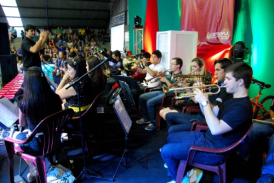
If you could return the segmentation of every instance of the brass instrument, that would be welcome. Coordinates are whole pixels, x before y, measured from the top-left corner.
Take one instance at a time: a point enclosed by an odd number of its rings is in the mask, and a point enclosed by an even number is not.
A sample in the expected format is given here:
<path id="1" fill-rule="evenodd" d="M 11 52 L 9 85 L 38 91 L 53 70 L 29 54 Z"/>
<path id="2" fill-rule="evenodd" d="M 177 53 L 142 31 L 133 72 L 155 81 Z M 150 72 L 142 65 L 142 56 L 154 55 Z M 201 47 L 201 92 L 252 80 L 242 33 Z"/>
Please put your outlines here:
<path id="1" fill-rule="evenodd" d="M 136 64 L 137 62 L 137 64 L 142 63 L 142 60 L 135 60 L 137 59 L 133 56 L 128 56 L 124 58 L 123 61 L 123 65 L 124 69 L 128 71 L 132 71 L 137 67 Z"/>
<path id="2" fill-rule="evenodd" d="M 216 84 L 212 84 L 210 85 L 206 85 L 196 86 L 180 88 L 174 88 L 167 90 L 170 91 L 174 91 L 175 97 L 173 98 L 177 99 L 181 99 L 186 98 L 193 97 L 197 94 L 191 93 L 187 93 L 191 91 L 192 91 L 192 93 L 195 88 L 198 88 L 203 90 L 203 91 L 207 89 L 209 90 L 212 89 L 216 88 L 219 89 L 215 92 L 204 92 L 209 95 L 217 94 L 219 93 L 221 88 L 226 87 L 224 86 L 220 86 Z"/>
<path id="3" fill-rule="evenodd" d="M 274 122 L 272 121 L 261 120 L 253 119 L 254 122 L 258 122 L 271 124 L 274 125 Z"/>
<path id="4" fill-rule="evenodd" d="M 152 76 L 154 77 L 144 81 L 146 82 L 144 83 L 148 84 L 148 82 L 151 82 L 152 83 L 160 81 L 161 77 L 165 77 L 164 76 L 169 74 L 166 74 L 170 72 L 173 70 L 169 69 L 167 70 L 162 73 L 161 72 L 159 73 L 155 76 Z"/>

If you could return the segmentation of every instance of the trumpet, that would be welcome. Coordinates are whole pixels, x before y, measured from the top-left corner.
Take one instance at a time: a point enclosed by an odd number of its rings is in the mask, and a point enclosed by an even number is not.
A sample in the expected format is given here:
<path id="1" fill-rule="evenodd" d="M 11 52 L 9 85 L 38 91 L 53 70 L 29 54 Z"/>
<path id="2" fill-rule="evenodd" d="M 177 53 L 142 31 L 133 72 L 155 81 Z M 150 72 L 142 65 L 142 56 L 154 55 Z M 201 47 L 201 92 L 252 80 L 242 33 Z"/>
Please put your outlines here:
<path id="1" fill-rule="evenodd" d="M 210 79 L 213 78 L 217 78 L 215 76 L 207 75 L 189 75 L 177 74 L 176 77 L 185 78 L 206 78 Z"/>
<path id="2" fill-rule="evenodd" d="M 174 88 L 167 90 L 170 91 L 174 91 L 175 95 L 174 99 L 181 99 L 186 98 L 193 97 L 197 94 L 192 93 L 188 93 L 186 92 L 192 91 L 196 88 L 197 88 L 201 89 L 205 91 L 205 90 L 209 90 L 209 92 L 205 92 L 205 94 L 210 95 L 218 94 L 220 92 L 221 88 L 225 88 L 227 86 L 220 86 L 216 84 L 212 84 L 210 85 L 206 85 L 196 86 L 180 88 Z M 214 89 L 217 88 L 217 91 L 213 92 L 211 92 L 211 89 Z"/>
<path id="3" fill-rule="evenodd" d="M 138 64 L 142 62 L 142 60 L 136 60 L 135 57 L 131 56 L 128 56 L 124 58 L 123 61 L 123 65 L 124 69 L 128 71 L 132 71 L 137 67 L 136 64 L 136 63 Z"/>
<path id="4" fill-rule="evenodd" d="M 173 71 L 170 69 L 167 70 L 162 73 L 158 73 L 156 76 L 152 76 L 154 77 L 144 81 L 146 82 L 144 83 L 148 84 L 148 82 L 151 82 L 152 83 L 160 81 L 161 77 L 165 76 L 167 73 Z"/>

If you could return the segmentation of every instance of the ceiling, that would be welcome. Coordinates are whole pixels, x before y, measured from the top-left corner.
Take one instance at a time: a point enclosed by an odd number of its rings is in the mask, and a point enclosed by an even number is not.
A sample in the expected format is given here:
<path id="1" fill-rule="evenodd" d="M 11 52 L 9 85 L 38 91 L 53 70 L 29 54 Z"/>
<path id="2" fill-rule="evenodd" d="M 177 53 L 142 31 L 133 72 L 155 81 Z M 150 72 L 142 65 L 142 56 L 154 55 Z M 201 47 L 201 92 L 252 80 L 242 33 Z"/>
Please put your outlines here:
<path id="1" fill-rule="evenodd" d="M 69 27 L 75 28 L 88 27 L 96 29 L 106 28 L 109 26 L 110 14 L 111 0 L 16 0 L 17 4 L 21 17 L 23 25 L 30 24 L 34 25 L 38 28 L 46 28 L 49 24 L 49 28 L 64 27 L 66 28 Z M 7 22 L 5 15 L 1 7 L 0 10 L 0 22 Z"/>

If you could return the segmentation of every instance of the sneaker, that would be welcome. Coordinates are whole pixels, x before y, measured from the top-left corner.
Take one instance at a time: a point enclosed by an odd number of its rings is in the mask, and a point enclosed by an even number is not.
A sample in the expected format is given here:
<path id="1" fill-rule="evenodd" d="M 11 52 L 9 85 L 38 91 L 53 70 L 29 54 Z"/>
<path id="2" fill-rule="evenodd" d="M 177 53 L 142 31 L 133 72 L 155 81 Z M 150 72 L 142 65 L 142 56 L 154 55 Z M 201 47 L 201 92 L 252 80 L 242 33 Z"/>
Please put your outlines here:
<path id="1" fill-rule="evenodd" d="M 145 130 L 149 131 L 153 131 L 152 130 L 156 129 L 156 126 L 152 124 L 149 124 L 145 129 Z"/>
<path id="2" fill-rule="evenodd" d="M 141 118 L 141 119 L 136 121 L 137 124 L 145 124 L 150 123 L 150 121 L 143 118 Z"/>
<path id="3" fill-rule="evenodd" d="M 164 168 L 168 168 L 167 164 L 165 162 L 164 164 Z"/>
<path id="4" fill-rule="evenodd" d="M 274 176 L 270 174 L 261 174 L 260 178 L 257 180 L 257 183 L 270 183 L 274 182 Z"/>

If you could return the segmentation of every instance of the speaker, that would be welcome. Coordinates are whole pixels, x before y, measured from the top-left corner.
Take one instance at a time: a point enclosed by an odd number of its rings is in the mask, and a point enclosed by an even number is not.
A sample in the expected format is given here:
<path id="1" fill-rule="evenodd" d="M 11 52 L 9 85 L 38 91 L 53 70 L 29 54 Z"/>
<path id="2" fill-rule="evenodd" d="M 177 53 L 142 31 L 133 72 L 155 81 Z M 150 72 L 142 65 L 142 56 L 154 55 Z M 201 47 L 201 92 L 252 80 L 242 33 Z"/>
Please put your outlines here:
<path id="1" fill-rule="evenodd" d="M 8 24 L 6 23 L 0 23 L 0 49 L 1 47 L 0 51 L 0 55 L 9 55 L 10 53 L 9 35 L 8 34 Z"/>
<path id="2" fill-rule="evenodd" d="M 17 68 L 17 64 L 16 55 L 14 54 L 10 55 L 0 55 L 0 67 L 1 71 L 2 81 L 3 86 L 5 85 L 13 79 L 18 73 Z"/>

